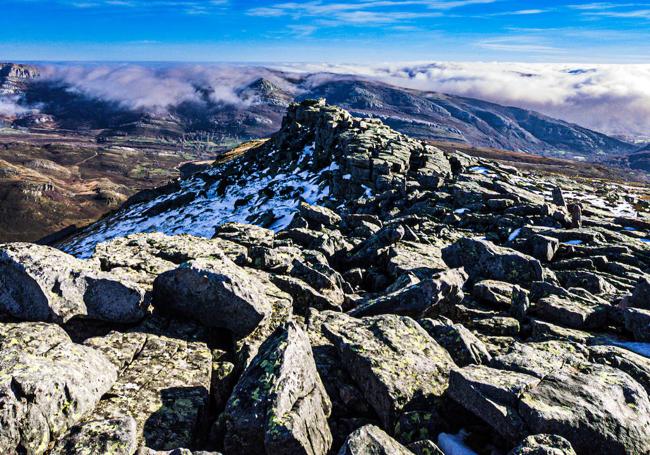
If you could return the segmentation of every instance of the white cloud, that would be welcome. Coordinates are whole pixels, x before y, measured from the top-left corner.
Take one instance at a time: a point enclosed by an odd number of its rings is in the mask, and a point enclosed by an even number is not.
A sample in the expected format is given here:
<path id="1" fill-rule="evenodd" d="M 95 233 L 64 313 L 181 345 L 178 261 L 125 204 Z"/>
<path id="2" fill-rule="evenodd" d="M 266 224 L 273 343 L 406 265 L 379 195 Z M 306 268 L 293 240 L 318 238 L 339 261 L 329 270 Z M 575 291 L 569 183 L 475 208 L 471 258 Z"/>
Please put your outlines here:
<path id="1" fill-rule="evenodd" d="M 612 134 L 627 134 L 645 137 L 650 136 L 650 65 L 614 65 L 499 63 L 473 63 L 460 63 L 390 64 L 366 67 L 349 65 L 295 65 L 287 67 L 312 72 L 320 71 L 341 74 L 352 74 L 408 88 L 441 92 L 482 99 L 501 104 L 515 106 L 533 110 L 590 128 Z"/>
<path id="2" fill-rule="evenodd" d="M 488 63 L 429 62 L 409 64 L 388 64 L 371 66 L 322 64 L 296 64 L 276 65 L 271 68 L 229 65 L 180 65 L 172 66 L 124 65 L 52 65 L 41 68 L 45 78 L 64 81 L 75 89 L 91 96 L 117 102 L 129 108 L 161 112 L 184 101 L 202 101 L 197 87 L 209 87 L 211 100 L 215 102 L 241 105 L 249 102 L 238 97 L 238 89 L 260 77 L 264 77 L 290 91 L 296 92 L 300 89 L 280 77 L 276 70 L 311 75 L 309 79 L 312 85 L 347 75 L 375 80 L 407 88 L 440 92 L 487 100 L 500 104 L 530 109 L 610 134 L 626 134 L 646 137 L 650 136 L 650 65 L 578 64 Z M 6 112 L 19 109 L 16 105 L 5 101 L 0 110 Z"/>

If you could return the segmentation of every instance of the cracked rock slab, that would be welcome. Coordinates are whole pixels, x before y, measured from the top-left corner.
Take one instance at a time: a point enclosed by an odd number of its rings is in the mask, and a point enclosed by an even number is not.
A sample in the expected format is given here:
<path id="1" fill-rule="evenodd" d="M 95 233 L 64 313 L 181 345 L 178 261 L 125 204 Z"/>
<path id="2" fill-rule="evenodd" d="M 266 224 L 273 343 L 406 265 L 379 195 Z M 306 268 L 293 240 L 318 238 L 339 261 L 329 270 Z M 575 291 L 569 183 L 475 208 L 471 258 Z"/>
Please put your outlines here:
<path id="1" fill-rule="evenodd" d="M 357 319 L 342 314 L 324 324 L 324 333 L 335 345 L 346 369 L 362 391 L 367 401 L 374 409 L 385 428 L 392 428 L 401 412 L 408 410 L 426 410 L 432 408 L 447 388 L 449 372 L 455 365 L 448 352 L 434 340 L 412 318 L 387 315 Z"/>
<path id="2" fill-rule="evenodd" d="M 264 285 L 252 275 L 225 256 L 201 259 L 187 262 L 175 269 L 159 275 L 154 282 L 153 297 L 154 306 L 172 314 L 191 318 L 206 326 L 226 329 L 239 338 L 249 335 L 271 311 L 271 304 L 264 293 Z"/>
<path id="3" fill-rule="evenodd" d="M 116 379 L 116 368 L 100 353 L 88 347 L 72 343 L 67 334 L 59 326 L 43 323 L 19 323 L 15 324 L 0 324 L 0 452 L 9 454 L 16 453 L 43 454 L 50 444 L 93 409 L 102 396 L 110 389 Z"/>
<path id="4" fill-rule="evenodd" d="M 295 322 L 289 321 L 261 346 L 258 353 L 237 383 L 224 412 L 226 430 L 225 447 L 227 453 L 245 455 L 249 454 L 288 455 L 298 454 L 313 455 L 326 455 L 332 445 L 332 437 L 327 421 L 331 411 L 331 404 L 317 371 L 308 336 Z"/>
<path id="5" fill-rule="evenodd" d="M 212 354 L 205 342 L 189 338 L 186 333 L 199 333 L 201 327 L 191 324 L 153 318 L 129 333 L 112 332 L 106 336 L 87 340 L 86 344 L 105 354 L 120 372 L 119 377 L 109 392 L 97 405 L 91 415 L 72 429 L 61 443 L 70 450 L 83 450 L 84 439 L 77 437 L 98 430 L 97 438 L 117 441 L 127 447 L 134 442 L 138 448 L 143 445 L 158 450 L 170 450 L 180 447 L 193 447 L 205 435 L 208 425 L 206 421 L 212 370 Z M 116 419 L 124 419 L 129 422 L 131 417 L 135 422 L 135 433 L 117 433 L 112 423 Z"/>
<path id="6" fill-rule="evenodd" d="M 131 323 L 140 321 L 146 314 L 148 303 L 144 290 L 136 284 L 128 281 L 120 281 L 112 274 L 100 271 L 95 262 L 81 260 L 53 248 L 39 245 L 23 243 L 0 244 L 0 310 L 20 320 L 64 323 L 76 317 L 119 323 Z"/>

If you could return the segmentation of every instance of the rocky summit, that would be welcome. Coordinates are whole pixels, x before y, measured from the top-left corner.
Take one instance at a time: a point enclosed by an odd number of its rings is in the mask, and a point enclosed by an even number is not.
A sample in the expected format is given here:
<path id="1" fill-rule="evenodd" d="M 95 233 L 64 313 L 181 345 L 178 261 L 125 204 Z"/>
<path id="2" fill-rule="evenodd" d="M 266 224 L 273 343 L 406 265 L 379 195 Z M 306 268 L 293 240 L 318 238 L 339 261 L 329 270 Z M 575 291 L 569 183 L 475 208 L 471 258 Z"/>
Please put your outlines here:
<path id="1" fill-rule="evenodd" d="M 280 131 L 266 141 L 164 187 L 134 196 L 119 210 L 54 247 L 21 243 L 0 245 L 0 453 L 40 455 L 285 454 L 325 455 L 488 454 L 618 455 L 650 453 L 650 227 L 648 192 L 643 187 L 539 173 L 439 149 L 397 133 L 377 120 L 359 119 L 320 100 L 290 105 Z"/>

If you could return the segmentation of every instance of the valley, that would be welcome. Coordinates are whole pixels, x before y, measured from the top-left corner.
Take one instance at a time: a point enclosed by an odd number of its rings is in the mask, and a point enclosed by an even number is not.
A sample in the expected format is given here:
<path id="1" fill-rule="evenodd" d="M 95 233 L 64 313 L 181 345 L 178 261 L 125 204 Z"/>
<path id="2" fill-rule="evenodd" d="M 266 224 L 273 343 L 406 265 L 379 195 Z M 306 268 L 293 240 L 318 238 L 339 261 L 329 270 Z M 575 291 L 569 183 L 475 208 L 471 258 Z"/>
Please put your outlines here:
<path id="1" fill-rule="evenodd" d="M 182 151 L 176 144 L 154 143 L 98 143 L 93 136 L 74 135 L 69 132 L 20 132 L 0 129 L 0 238 L 4 241 L 34 241 L 71 226 L 83 226 L 116 209 L 131 196 L 141 190 L 162 185 L 178 177 L 180 168 L 185 162 L 215 157 L 216 153 L 199 153 L 190 150 Z"/>

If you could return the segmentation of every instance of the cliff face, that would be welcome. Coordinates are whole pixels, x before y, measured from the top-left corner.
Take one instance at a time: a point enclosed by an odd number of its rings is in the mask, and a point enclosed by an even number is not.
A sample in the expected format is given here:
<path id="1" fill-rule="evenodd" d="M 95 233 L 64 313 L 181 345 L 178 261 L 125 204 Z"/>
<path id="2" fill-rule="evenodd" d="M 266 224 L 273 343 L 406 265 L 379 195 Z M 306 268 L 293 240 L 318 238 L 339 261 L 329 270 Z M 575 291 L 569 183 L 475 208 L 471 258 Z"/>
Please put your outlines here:
<path id="1" fill-rule="evenodd" d="M 167 187 L 133 198 L 123 209 L 84 230 L 57 249 L 24 243 L 0 245 L 0 379 L 0 452 L 66 454 L 90 453 L 151 454 L 217 451 L 227 454 L 366 454 L 454 453 L 458 450 L 500 453 L 624 454 L 650 452 L 650 362 L 647 343 L 650 339 L 650 219 L 643 189 L 519 171 L 490 161 L 442 151 L 394 131 L 377 120 L 356 119 L 344 110 L 313 100 L 291 105 L 278 133 L 267 141 Z"/>
<path id="2" fill-rule="evenodd" d="M 39 71 L 37 67 L 28 65 L 9 63 L 0 63 L 0 95 L 11 95 L 16 94 L 24 90 L 26 82 L 35 79 L 39 76 Z"/>

